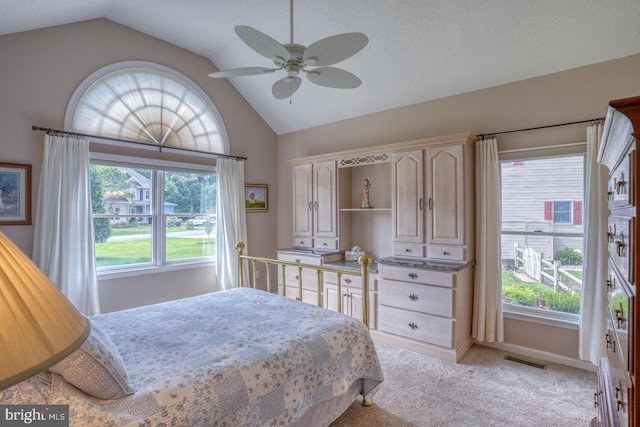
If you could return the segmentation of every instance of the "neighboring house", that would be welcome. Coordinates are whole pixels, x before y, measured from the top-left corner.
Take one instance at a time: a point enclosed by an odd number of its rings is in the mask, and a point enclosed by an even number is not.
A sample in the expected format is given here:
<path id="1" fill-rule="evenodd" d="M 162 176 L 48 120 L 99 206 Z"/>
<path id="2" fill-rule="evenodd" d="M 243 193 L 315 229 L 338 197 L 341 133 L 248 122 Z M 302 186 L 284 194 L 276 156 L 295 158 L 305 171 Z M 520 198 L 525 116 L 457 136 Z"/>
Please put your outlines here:
<path id="1" fill-rule="evenodd" d="M 569 156 L 544 159 L 528 160 L 502 163 L 502 229 L 512 231 L 554 233 L 583 233 L 583 214 L 584 180 L 583 176 L 584 156 Z M 502 234 L 502 264 L 511 265 L 515 256 L 514 245 L 517 241 L 519 247 L 528 247 L 544 255 L 544 259 L 551 260 L 556 252 L 567 247 L 582 250 L 582 237 L 521 235 L 508 235 Z"/>
<path id="2" fill-rule="evenodd" d="M 109 191 L 104 193 L 104 202 L 109 213 L 113 214 L 146 215 L 151 214 L 151 181 L 143 175 L 130 168 L 119 168 L 128 175 L 129 188 L 123 191 Z M 169 214 L 174 213 L 175 204 L 170 202 L 164 202 L 164 212 Z M 111 220 L 112 225 L 129 223 L 129 217 L 118 217 Z M 138 218 L 138 222 L 143 222 L 144 219 Z M 151 219 L 147 218 L 147 223 L 151 223 Z"/>

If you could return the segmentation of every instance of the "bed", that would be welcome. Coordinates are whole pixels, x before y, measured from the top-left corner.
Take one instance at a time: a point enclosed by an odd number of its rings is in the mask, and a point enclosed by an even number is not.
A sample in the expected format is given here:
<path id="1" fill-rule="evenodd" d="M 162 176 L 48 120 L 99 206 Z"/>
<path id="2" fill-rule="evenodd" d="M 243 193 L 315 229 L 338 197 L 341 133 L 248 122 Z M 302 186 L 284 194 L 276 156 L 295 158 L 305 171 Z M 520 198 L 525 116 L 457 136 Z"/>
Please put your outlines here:
<path id="1" fill-rule="evenodd" d="M 382 370 L 367 327 L 361 321 L 318 307 L 249 287 L 240 288 L 90 317 L 91 335 L 81 348 L 53 367 L 21 383 L 0 392 L 0 404 L 69 404 L 71 426 L 328 426 L 360 395 L 367 397 L 383 380 Z"/>

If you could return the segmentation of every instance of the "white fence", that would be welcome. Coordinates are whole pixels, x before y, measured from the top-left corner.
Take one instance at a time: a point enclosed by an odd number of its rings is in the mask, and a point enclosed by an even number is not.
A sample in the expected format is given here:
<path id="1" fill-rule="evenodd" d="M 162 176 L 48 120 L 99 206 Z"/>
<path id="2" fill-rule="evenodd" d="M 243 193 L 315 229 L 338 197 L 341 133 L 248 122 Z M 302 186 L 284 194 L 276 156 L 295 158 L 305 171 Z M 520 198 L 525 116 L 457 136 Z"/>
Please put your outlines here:
<path id="1" fill-rule="evenodd" d="M 560 261 L 548 261 L 544 259 L 543 253 L 534 251 L 533 249 L 526 247 L 519 247 L 517 243 L 514 244 L 514 266 L 517 271 L 521 266 L 525 273 L 532 278 L 543 284 L 547 284 L 544 279 L 548 279 L 554 290 L 557 291 L 558 287 L 565 291 L 573 294 L 580 290 L 582 285 L 582 280 L 576 277 L 562 267 Z M 568 279 L 566 283 L 561 280 L 561 274 Z M 552 270 L 552 274 L 545 272 L 545 269 Z"/>

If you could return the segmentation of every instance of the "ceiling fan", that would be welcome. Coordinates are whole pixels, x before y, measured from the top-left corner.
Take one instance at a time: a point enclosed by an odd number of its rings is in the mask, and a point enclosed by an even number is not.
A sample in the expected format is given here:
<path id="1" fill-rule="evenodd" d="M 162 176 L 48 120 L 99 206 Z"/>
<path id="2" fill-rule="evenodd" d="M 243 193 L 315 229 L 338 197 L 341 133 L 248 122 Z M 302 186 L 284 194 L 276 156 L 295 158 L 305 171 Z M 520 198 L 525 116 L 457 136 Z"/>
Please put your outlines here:
<path id="1" fill-rule="evenodd" d="M 253 67 L 245 67 L 226 70 L 209 74 L 210 77 L 221 78 L 257 75 L 270 73 L 285 69 L 287 76 L 275 82 L 272 88 L 273 96 L 277 99 L 285 99 L 294 94 L 301 85 L 302 80 L 299 76 L 301 71 L 306 74 L 308 79 L 313 83 L 326 87 L 347 89 L 358 87 L 362 82 L 357 76 L 345 70 L 330 66 L 351 57 L 365 47 L 368 42 L 367 36 L 361 33 L 346 33 L 324 38 L 306 47 L 293 42 L 293 0 L 290 0 L 290 43 L 283 45 L 269 36 L 251 27 L 242 25 L 236 26 L 235 30 L 240 39 L 252 49 L 258 53 L 272 60 L 277 68 Z M 318 67 L 310 69 L 306 67 Z"/>

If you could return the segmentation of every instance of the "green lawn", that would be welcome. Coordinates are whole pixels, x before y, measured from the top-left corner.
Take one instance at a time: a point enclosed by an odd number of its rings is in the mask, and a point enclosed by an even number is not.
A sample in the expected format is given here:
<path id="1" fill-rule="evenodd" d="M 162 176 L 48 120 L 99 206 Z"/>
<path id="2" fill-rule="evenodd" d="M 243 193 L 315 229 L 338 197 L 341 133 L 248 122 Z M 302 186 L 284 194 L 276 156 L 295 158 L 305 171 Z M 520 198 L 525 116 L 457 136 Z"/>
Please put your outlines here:
<path id="1" fill-rule="evenodd" d="M 103 267 L 117 265 L 125 265 L 139 263 L 151 262 L 151 239 L 130 240 L 121 242 L 108 242 L 96 244 L 96 249 L 97 267 Z M 207 256 L 214 256 L 216 246 L 214 237 L 208 239 L 204 238 L 167 238 L 166 253 L 167 260 L 175 260 Z M 133 229 L 140 230 L 141 226 Z"/>

